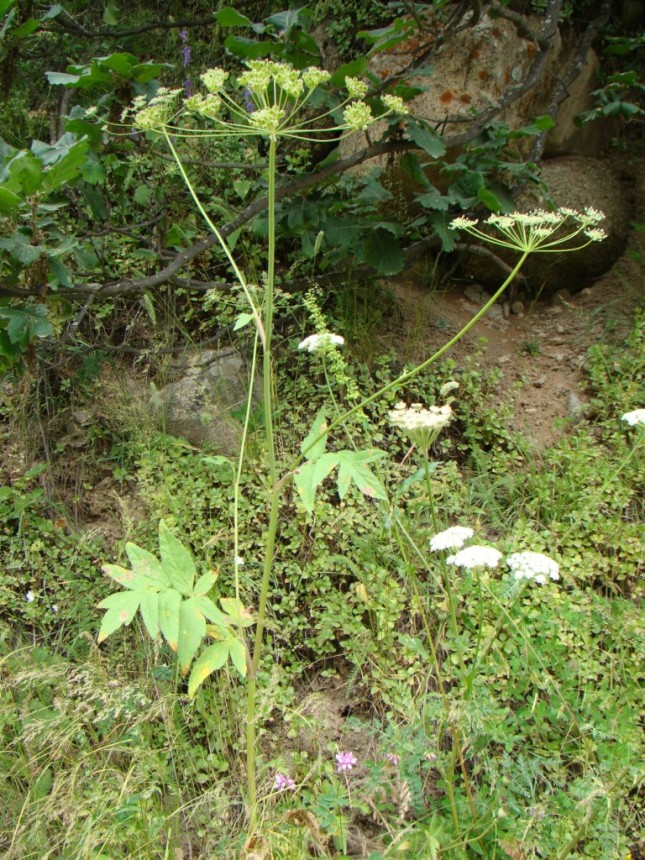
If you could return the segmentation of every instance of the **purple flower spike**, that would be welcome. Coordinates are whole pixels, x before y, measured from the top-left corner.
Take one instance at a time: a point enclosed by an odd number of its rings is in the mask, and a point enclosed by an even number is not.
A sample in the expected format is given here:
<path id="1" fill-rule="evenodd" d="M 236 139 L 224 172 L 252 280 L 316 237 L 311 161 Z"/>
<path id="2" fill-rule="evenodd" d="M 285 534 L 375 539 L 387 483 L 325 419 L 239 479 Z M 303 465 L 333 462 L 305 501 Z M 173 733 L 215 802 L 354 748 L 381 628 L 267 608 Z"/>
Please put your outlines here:
<path id="1" fill-rule="evenodd" d="M 278 771 L 275 776 L 274 783 L 274 788 L 276 791 L 295 790 L 296 785 L 294 780 L 288 776 Z"/>
<path id="2" fill-rule="evenodd" d="M 192 86 L 192 82 L 189 78 L 184 81 L 184 91 L 186 99 L 191 97 L 193 93 Z"/>
<path id="3" fill-rule="evenodd" d="M 394 753 L 390 752 L 389 751 L 386 755 L 386 760 L 395 766 L 398 766 L 399 762 L 399 756 Z"/>
<path id="4" fill-rule="evenodd" d="M 254 112 L 255 108 L 255 104 L 252 97 L 252 93 L 250 90 L 246 89 L 243 94 L 245 101 L 245 106 L 246 110 L 250 113 Z"/>
<path id="5" fill-rule="evenodd" d="M 338 752 L 335 757 L 337 765 L 337 773 L 350 772 L 357 763 L 356 757 L 353 753 L 348 751 L 348 752 Z"/>

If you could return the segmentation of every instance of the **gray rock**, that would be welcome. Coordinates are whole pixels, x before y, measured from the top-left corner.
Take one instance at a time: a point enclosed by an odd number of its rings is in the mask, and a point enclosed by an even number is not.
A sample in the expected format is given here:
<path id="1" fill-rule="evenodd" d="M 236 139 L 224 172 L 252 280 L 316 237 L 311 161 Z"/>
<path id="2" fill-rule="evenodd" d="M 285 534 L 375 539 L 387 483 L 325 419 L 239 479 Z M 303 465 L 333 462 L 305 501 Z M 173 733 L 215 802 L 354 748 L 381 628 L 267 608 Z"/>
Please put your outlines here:
<path id="1" fill-rule="evenodd" d="M 231 411 L 243 408 L 248 390 L 248 370 L 240 353 L 232 348 L 217 351 L 204 351 L 187 356 L 181 368 L 183 375 L 153 393 L 149 406 L 161 429 L 168 434 L 181 437 L 196 446 L 207 444 L 217 452 L 226 456 L 232 456 L 237 453 L 241 439 L 242 429 L 240 422 L 231 416 Z M 261 386 L 256 382 L 254 400 L 259 402 Z"/>

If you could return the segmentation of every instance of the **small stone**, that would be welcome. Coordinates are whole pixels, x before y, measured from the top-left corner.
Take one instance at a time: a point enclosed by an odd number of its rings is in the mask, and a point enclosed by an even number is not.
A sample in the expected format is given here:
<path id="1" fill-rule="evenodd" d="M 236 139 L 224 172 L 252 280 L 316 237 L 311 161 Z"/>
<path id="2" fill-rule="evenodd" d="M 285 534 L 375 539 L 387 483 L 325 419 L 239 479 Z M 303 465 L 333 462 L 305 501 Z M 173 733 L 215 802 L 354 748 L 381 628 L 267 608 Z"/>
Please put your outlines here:
<path id="1" fill-rule="evenodd" d="M 577 418 L 584 412 L 584 403 L 574 392 L 570 391 L 567 394 L 567 413 L 570 418 Z"/>
<path id="2" fill-rule="evenodd" d="M 465 298 L 477 305 L 480 305 L 484 303 L 483 297 L 484 293 L 483 288 L 478 284 L 470 284 L 465 288 L 464 293 Z"/>
<path id="3" fill-rule="evenodd" d="M 508 319 L 510 315 L 510 305 L 507 301 L 502 304 L 502 310 L 504 319 Z"/>
<path id="4" fill-rule="evenodd" d="M 545 375 L 537 378 L 533 381 L 533 386 L 537 388 L 539 388 L 543 387 L 547 380 L 547 378 Z"/>
<path id="5" fill-rule="evenodd" d="M 522 301 L 517 300 L 512 303 L 510 308 L 512 313 L 518 315 L 524 312 L 525 306 Z"/>
<path id="6" fill-rule="evenodd" d="M 570 301 L 572 297 L 571 292 L 566 288 L 560 288 L 557 292 L 553 294 L 551 301 L 553 305 L 557 306 L 562 303 L 565 303 Z"/>
<path id="7" fill-rule="evenodd" d="M 489 317 L 493 319 L 499 320 L 503 319 L 503 310 L 499 305 L 495 304 L 489 308 L 488 313 Z"/>
<path id="8" fill-rule="evenodd" d="M 553 306 L 546 309 L 546 314 L 551 315 L 558 315 L 562 313 L 563 313 L 564 309 L 562 306 Z"/>
<path id="9" fill-rule="evenodd" d="M 565 331 L 565 327 L 560 324 L 556 325 L 556 332 L 559 334 L 563 334 Z"/>
<path id="10" fill-rule="evenodd" d="M 512 360 L 512 356 L 508 354 L 503 354 L 497 359 L 497 363 L 500 364 L 504 364 L 508 363 Z"/>

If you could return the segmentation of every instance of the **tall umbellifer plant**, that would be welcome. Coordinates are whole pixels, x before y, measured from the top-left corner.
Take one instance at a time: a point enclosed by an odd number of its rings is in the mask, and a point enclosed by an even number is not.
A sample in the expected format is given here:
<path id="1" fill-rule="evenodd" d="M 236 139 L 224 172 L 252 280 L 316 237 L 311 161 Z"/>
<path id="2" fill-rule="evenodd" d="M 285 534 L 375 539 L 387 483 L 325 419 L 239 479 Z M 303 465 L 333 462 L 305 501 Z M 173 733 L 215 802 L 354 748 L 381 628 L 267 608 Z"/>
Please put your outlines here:
<path id="1" fill-rule="evenodd" d="M 330 74 L 312 67 L 301 72 L 285 64 L 261 60 L 248 62 L 248 70 L 233 80 L 223 69 L 210 69 L 201 76 L 204 92 L 185 98 L 182 90 L 159 89 L 151 100 L 137 99 L 126 116 L 139 131 L 163 136 L 199 212 L 218 240 L 250 308 L 238 318 L 237 327 L 253 322 L 262 353 L 263 402 L 268 476 L 268 522 L 263 543 L 264 558 L 255 615 L 243 605 L 240 588 L 237 520 L 239 481 L 244 455 L 244 436 L 240 447 L 235 484 L 234 511 L 234 545 L 235 597 L 220 599 L 221 609 L 207 596 L 214 583 L 213 573 L 199 575 L 192 557 L 162 521 L 159 536 L 160 558 L 130 543 L 126 548 L 132 570 L 106 564 L 104 571 L 126 590 L 109 596 L 99 605 L 106 610 L 98 639 L 102 641 L 139 612 L 152 638 L 161 633 L 177 654 L 181 671 L 189 675 L 188 688 L 191 696 L 211 673 L 230 661 L 247 682 L 246 731 L 248 829 L 257 827 L 256 753 L 256 711 L 257 677 L 261 658 L 270 581 L 275 556 L 280 499 L 284 487 L 292 479 L 308 512 L 314 509 L 316 490 L 324 479 L 336 471 L 339 495 L 343 498 L 352 483 L 367 497 L 386 499 L 383 487 L 369 466 L 384 453 L 376 450 L 326 450 L 329 434 L 366 405 L 406 382 L 436 360 L 473 326 L 512 281 L 530 253 L 536 250 L 557 250 L 570 237 L 581 236 L 579 247 L 602 237 L 595 226 L 600 213 L 546 212 L 490 218 L 490 226 L 499 232 L 498 242 L 520 251 L 520 259 L 500 289 L 461 332 L 419 366 L 406 373 L 329 423 L 324 411 L 319 412 L 301 446 L 301 454 L 279 475 L 275 446 L 273 418 L 276 406 L 273 387 L 272 344 L 275 270 L 276 154 L 283 140 L 328 141 L 367 129 L 375 118 L 365 99 L 369 87 L 351 76 L 345 79 L 346 98 L 325 114 L 309 110 L 315 91 L 329 82 Z M 201 200 L 181 160 L 177 142 L 185 138 L 218 139 L 231 136 L 264 138 L 268 143 L 268 243 L 266 273 L 262 292 L 249 283 Z M 299 345 L 306 350 L 335 350 L 343 338 L 320 330 Z M 381 116 L 407 112 L 401 98 L 383 94 Z M 456 220 L 454 228 L 472 230 L 475 222 Z M 214 640 L 197 655 L 207 637 Z M 255 351 L 250 373 L 256 373 Z M 247 418 L 252 407 L 249 393 Z M 252 638 L 245 632 L 255 626 Z M 572 229 L 561 230 L 567 221 Z"/>

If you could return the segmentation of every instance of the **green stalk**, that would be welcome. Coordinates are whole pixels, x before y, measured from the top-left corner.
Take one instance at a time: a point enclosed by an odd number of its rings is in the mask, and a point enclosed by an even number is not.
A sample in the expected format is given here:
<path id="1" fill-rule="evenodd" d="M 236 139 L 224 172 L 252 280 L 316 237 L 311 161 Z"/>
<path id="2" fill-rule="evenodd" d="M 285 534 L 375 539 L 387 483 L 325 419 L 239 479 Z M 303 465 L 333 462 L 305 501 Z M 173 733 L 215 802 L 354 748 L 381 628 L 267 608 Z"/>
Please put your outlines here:
<path id="1" fill-rule="evenodd" d="M 271 351 L 275 270 L 275 194 L 276 172 L 276 138 L 270 138 L 268 184 L 268 250 L 267 281 L 263 320 L 264 335 L 263 346 L 263 397 L 265 432 L 269 473 L 270 503 L 269 523 L 267 528 L 263 572 L 260 588 L 257 620 L 252 659 L 248 678 L 246 740 L 248 809 L 249 813 L 249 830 L 252 834 L 257 826 L 256 743 L 256 709 L 257 675 L 261 657 L 269 586 L 275 551 L 275 542 L 278 522 L 280 491 L 278 484 L 273 419 L 274 406 L 273 385 L 273 367 Z"/>

